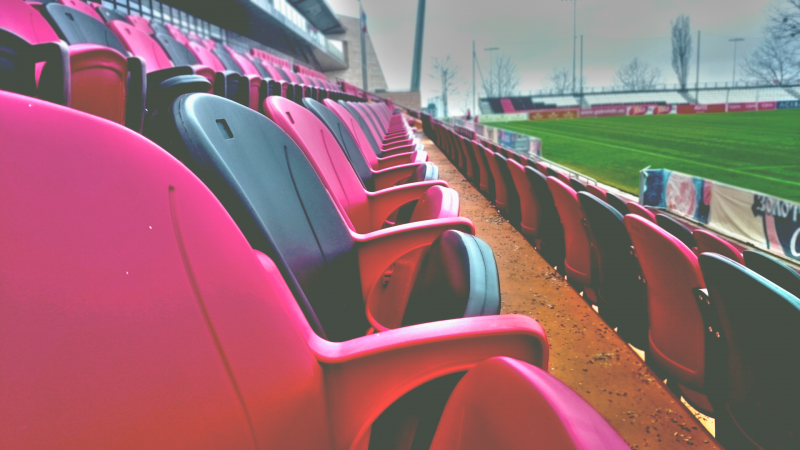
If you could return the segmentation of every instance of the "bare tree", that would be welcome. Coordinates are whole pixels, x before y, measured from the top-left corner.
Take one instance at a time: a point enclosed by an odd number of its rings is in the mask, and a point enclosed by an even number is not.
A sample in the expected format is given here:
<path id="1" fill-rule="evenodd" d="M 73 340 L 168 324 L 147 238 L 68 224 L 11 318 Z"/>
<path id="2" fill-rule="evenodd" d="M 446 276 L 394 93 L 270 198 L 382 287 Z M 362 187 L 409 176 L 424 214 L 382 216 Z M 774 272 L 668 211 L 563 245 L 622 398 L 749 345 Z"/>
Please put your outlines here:
<path id="1" fill-rule="evenodd" d="M 631 62 L 620 67 L 617 71 L 614 78 L 614 85 L 627 90 L 646 90 L 655 89 L 656 85 L 660 83 L 661 79 L 661 72 L 659 68 L 642 61 L 636 56 Z"/>
<path id="2" fill-rule="evenodd" d="M 671 42 L 672 40 L 672 66 L 677 76 L 682 91 L 686 89 L 692 53 L 692 42 L 689 16 L 682 14 L 672 23 Z"/>
<path id="3" fill-rule="evenodd" d="M 800 0 L 785 0 L 784 5 L 774 7 L 771 14 L 769 24 L 769 31 L 774 34 L 781 37 L 791 39 L 800 38 Z"/>
<path id="4" fill-rule="evenodd" d="M 508 56 L 499 56 L 490 68 L 489 77 L 488 81 L 482 79 L 482 85 L 487 97 L 493 98 L 513 96 L 516 92 L 517 88 L 520 83 L 520 79 L 518 75 L 516 66 Z"/>
<path id="5" fill-rule="evenodd" d="M 783 85 L 800 83 L 800 43 L 791 40 L 768 29 L 767 34 L 753 53 L 745 57 L 741 67 L 746 76 L 761 83 Z"/>
<path id="6" fill-rule="evenodd" d="M 571 87 L 571 73 L 569 69 L 561 67 L 563 68 L 554 68 L 552 72 L 548 76 L 545 83 L 545 87 L 557 94 L 563 94 L 568 92 Z"/>
<path id="7" fill-rule="evenodd" d="M 455 82 L 455 78 L 458 74 L 459 68 L 458 66 L 454 66 L 449 55 L 445 59 L 441 60 L 435 57 L 433 60 L 434 63 L 433 68 L 435 73 L 430 75 L 433 79 L 438 79 L 441 83 L 442 113 L 443 117 L 449 117 L 448 102 L 448 98 L 449 96 L 458 94 L 458 88 Z"/>

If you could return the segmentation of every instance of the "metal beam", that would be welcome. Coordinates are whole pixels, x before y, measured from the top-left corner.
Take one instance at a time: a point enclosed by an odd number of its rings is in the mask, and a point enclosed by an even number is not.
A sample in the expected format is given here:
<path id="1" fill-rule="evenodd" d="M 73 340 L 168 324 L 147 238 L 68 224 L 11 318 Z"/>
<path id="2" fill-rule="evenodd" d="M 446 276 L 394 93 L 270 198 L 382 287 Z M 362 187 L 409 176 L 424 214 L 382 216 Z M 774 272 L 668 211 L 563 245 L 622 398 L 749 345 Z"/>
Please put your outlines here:
<path id="1" fill-rule="evenodd" d="M 426 0 L 418 0 L 418 6 L 415 37 L 413 62 L 411 82 L 411 91 L 420 91 L 423 39 L 425 20 L 425 14 Z"/>

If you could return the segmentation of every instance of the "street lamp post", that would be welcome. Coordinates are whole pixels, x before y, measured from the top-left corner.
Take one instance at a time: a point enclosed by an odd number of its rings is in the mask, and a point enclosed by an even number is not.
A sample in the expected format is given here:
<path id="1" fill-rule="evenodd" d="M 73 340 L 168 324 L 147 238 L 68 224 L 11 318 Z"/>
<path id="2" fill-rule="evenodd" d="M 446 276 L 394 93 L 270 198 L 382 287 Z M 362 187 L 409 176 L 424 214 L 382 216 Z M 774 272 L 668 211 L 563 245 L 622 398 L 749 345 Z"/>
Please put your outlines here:
<path id="1" fill-rule="evenodd" d="M 486 93 L 490 95 L 494 93 L 493 80 L 493 52 L 499 50 L 499 48 L 497 47 L 491 47 L 489 48 L 485 48 L 484 51 L 486 51 L 490 53 L 489 81 L 489 87 L 492 92 Z"/>
<path id="2" fill-rule="evenodd" d="M 744 38 L 733 38 L 728 40 L 730 41 L 728 42 L 733 42 L 734 44 L 733 75 L 732 82 L 735 87 L 736 60 L 737 52 L 737 46 L 738 42 L 740 42 L 744 41 Z"/>

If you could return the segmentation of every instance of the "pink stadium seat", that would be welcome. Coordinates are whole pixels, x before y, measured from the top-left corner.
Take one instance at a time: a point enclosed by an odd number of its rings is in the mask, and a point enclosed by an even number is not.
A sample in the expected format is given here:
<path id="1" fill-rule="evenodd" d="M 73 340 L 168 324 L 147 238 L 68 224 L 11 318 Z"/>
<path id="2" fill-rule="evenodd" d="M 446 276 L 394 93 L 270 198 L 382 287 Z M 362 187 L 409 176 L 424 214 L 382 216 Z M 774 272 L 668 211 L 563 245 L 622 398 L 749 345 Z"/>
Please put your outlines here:
<path id="1" fill-rule="evenodd" d="M 486 160 L 486 156 L 479 143 L 474 140 L 470 140 L 469 143 L 472 149 L 478 169 L 478 178 L 477 183 L 480 191 L 486 194 L 488 194 L 492 185 L 492 177 L 490 169 Z"/>
<path id="2" fill-rule="evenodd" d="M 313 332 L 272 259 L 253 250 L 226 210 L 197 177 L 151 141 L 108 121 L 36 99 L 0 91 L 0 130 L 6 151 L 0 152 L 0 196 L 13 213 L 0 220 L 0 293 L 4 341 L 0 349 L 0 382 L 7 394 L 0 403 L 0 448 L 18 449 L 197 448 L 367 448 L 372 423 L 394 401 L 424 383 L 449 374 L 467 371 L 489 358 L 504 356 L 543 368 L 548 367 L 548 341 L 540 325 L 528 317 L 514 315 L 460 319 L 403 328 L 339 343 L 325 341 Z M 460 388 L 455 409 L 470 403 L 468 397 L 485 398 L 476 382 L 486 370 L 505 372 L 507 380 L 520 378 L 492 361 Z M 503 360 L 531 381 L 518 389 L 541 390 L 528 365 Z M 579 417 L 594 417 L 563 391 L 561 406 L 572 405 Z M 453 448 L 458 438 L 450 431 L 437 437 L 438 445 Z M 535 393 L 518 391 L 517 398 L 535 398 Z M 39 132 L 43 117 L 48 121 L 48 133 Z M 447 413 L 447 423 L 457 419 L 457 414 Z"/>
<path id="3" fill-rule="evenodd" d="M 642 217 L 656 224 L 656 219 L 655 214 L 638 203 L 631 201 L 627 202 L 628 209 L 630 214 L 634 214 Z"/>
<path id="4" fill-rule="evenodd" d="M 630 448 L 612 427 L 582 398 L 553 376 L 535 366 L 508 358 L 498 357 L 486 361 L 476 366 L 460 381 L 447 402 L 430 450 L 479 450 L 492 448 L 505 450 L 550 449 L 564 449 L 587 450 L 594 449 L 621 450 Z"/>
<path id="5" fill-rule="evenodd" d="M 678 386 L 679 390 L 689 402 L 707 412 L 711 412 L 711 406 L 705 396 L 705 344 L 703 320 L 696 301 L 695 289 L 704 289 L 705 285 L 696 255 L 681 241 L 644 217 L 633 214 L 624 216 L 624 223 L 628 231 L 646 282 L 649 308 L 649 354 L 654 359 L 647 364 L 654 363 L 668 374 L 667 378 Z"/>
<path id="6" fill-rule="evenodd" d="M 534 195 L 527 177 L 525 173 L 525 167 L 516 161 L 509 159 L 507 161 L 508 168 L 516 188 L 519 198 L 521 215 L 520 232 L 527 237 L 534 238 L 538 235 L 538 217 L 540 213 L 539 208 L 538 201 Z"/>
<path id="7" fill-rule="evenodd" d="M 143 17 L 136 15 L 131 14 L 126 17 L 130 22 L 132 24 L 138 29 L 150 35 L 156 34 L 150 25 L 150 21 Z"/>
<path id="8" fill-rule="evenodd" d="M 494 181 L 494 188 L 495 194 L 493 200 L 497 209 L 504 212 L 508 212 L 508 191 L 505 180 L 502 173 L 499 168 L 495 153 L 484 146 L 482 149 L 486 157 L 486 159 Z"/>
<path id="9" fill-rule="evenodd" d="M 725 256 L 742 265 L 745 265 L 743 254 L 734 246 L 727 241 L 721 238 L 715 234 L 702 229 L 696 229 L 692 232 L 697 248 L 697 254 L 708 252 L 716 253 Z"/>
<path id="10" fill-rule="evenodd" d="M 565 248 L 566 252 L 565 263 L 566 274 L 568 278 L 578 282 L 585 288 L 585 299 L 595 302 L 593 278 L 593 259 L 591 245 L 587 231 L 584 227 L 584 215 L 576 193 L 570 186 L 553 176 L 547 178 L 548 185 L 552 193 L 555 204 L 564 229 Z"/>
<path id="11" fill-rule="evenodd" d="M 604 201 L 607 201 L 606 191 L 596 185 L 591 184 L 587 184 L 586 186 L 586 190 L 598 198 Z"/>
<path id="12" fill-rule="evenodd" d="M 99 14 L 93 7 L 86 3 L 81 0 L 58 0 L 60 4 L 68 6 L 85 14 L 101 22 L 105 22 Z"/>
<path id="13" fill-rule="evenodd" d="M 472 149 L 467 138 L 459 135 L 457 137 L 457 141 L 460 148 L 462 157 L 464 162 L 463 165 L 463 172 L 467 179 L 471 181 L 475 179 L 476 171 L 474 167 L 477 163 L 474 162 L 474 158 L 472 153 Z"/>
<path id="14" fill-rule="evenodd" d="M 137 58 L 128 58 L 112 48 L 91 44 L 75 44 L 67 47 L 69 76 L 67 90 L 71 107 L 127 126 L 137 131 L 141 131 L 144 112 L 144 75 L 141 60 Z M 45 44 L 61 42 L 51 26 L 38 11 L 22 0 L 0 0 L 0 29 L 13 33 L 31 44 Z M 41 63 L 35 72 L 35 82 L 38 84 L 42 69 Z M 105 27 L 99 21 L 98 26 Z M 94 12 L 91 7 L 84 5 Z"/>
<path id="15" fill-rule="evenodd" d="M 346 155 L 324 123 L 310 111 L 287 99 L 276 96 L 271 96 L 265 100 L 265 113 L 293 139 L 304 152 L 336 202 L 343 215 L 349 218 L 349 224 L 355 232 L 364 234 L 382 229 L 391 214 L 406 203 L 418 200 L 425 202 L 430 216 L 418 213 L 422 220 L 457 217 L 459 212 L 459 201 L 457 192 L 447 187 L 444 181 L 429 181 L 407 184 L 371 192 L 365 190 Z"/>
<path id="16" fill-rule="evenodd" d="M 173 38 L 184 46 L 188 45 L 189 40 L 178 27 L 170 23 L 164 23 L 164 26 Z"/>
<path id="17" fill-rule="evenodd" d="M 380 151 L 380 155 L 373 149 L 375 148 L 359 122 L 359 118 L 355 117 L 349 110 L 340 104 L 330 99 L 324 99 L 323 104 L 336 114 L 339 118 L 347 127 L 355 139 L 362 153 L 373 170 L 380 170 L 401 164 L 405 164 L 417 162 L 423 162 L 427 160 L 427 155 L 424 151 L 418 152 L 412 148 L 401 148 L 390 151 Z"/>
<path id="18" fill-rule="evenodd" d="M 504 98 L 500 100 L 501 105 L 503 109 L 503 112 L 508 113 L 516 112 L 515 111 L 515 109 L 510 99 L 508 98 Z"/>
<path id="19" fill-rule="evenodd" d="M 541 173 L 542 174 L 547 175 L 547 165 L 543 163 L 540 161 L 536 161 L 533 165 L 535 169 Z"/>

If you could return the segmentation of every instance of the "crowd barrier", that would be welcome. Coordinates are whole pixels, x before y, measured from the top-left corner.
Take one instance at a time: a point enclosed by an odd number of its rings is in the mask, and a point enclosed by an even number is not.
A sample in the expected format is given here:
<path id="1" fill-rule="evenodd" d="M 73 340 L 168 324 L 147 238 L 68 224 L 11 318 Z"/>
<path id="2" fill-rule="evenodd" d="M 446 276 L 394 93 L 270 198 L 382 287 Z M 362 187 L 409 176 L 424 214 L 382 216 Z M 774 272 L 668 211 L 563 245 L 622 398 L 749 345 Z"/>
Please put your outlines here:
<path id="1" fill-rule="evenodd" d="M 540 138 L 530 136 L 492 127 L 482 123 L 458 119 L 451 119 L 451 123 L 457 133 L 473 138 L 477 136 L 486 141 L 494 143 L 524 156 L 530 156 L 541 158 L 542 152 L 542 143 Z"/>
<path id="2" fill-rule="evenodd" d="M 680 114 L 693 114 L 781 110 L 788 109 L 800 109 L 800 100 L 795 101 L 771 101 L 742 103 L 698 104 L 665 104 L 608 105 L 585 108 L 561 108 L 502 114 L 485 114 L 477 117 L 478 122 L 483 124 L 522 121 L 552 120 L 617 116 L 634 116 Z"/>
<path id="3" fill-rule="evenodd" d="M 709 229 L 782 257 L 800 262 L 800 204 L 758 192 L 737 187 L 726 184 L 665 169 L 645 169 L 640 172 L 640 204 L 665 209 L 670 212 L 703 224 Z"/>

